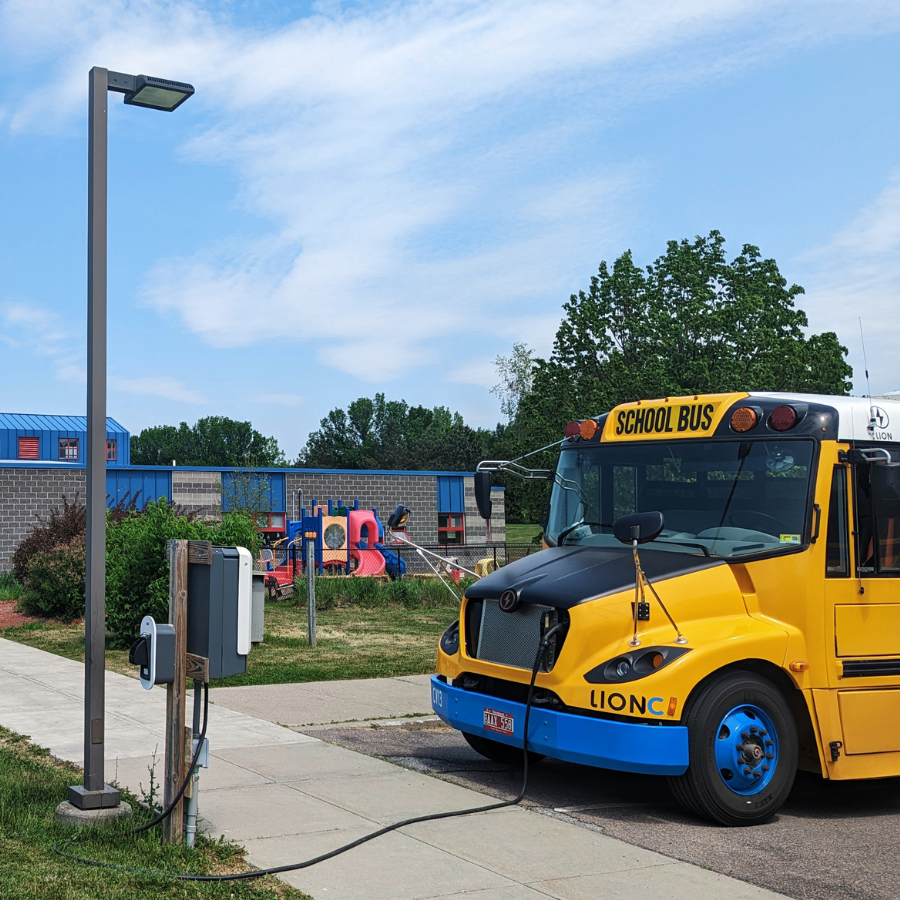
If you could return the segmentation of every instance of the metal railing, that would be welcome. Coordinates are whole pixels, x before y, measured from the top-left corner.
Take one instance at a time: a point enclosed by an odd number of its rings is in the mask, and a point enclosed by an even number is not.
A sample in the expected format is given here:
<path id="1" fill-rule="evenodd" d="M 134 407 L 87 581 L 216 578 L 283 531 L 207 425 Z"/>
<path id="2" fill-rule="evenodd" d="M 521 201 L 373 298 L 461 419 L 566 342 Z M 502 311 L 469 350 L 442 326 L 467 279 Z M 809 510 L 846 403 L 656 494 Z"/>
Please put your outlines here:
<path id="1" fill-rule="evenodd" d="M 444 563 L 429 557 L 430 561 L 443 573 L 451 577 L 454 570 L 469 569 L 483 575 L 539 551 L 542 546 L 528 543 L 494 543 L 474 545 L 420 545 L 425 549 L 447 559 Z M 397 577 L 435 574 L 433 570 L 413 546 L 401 544 L 385 544 L 384 552 L 376 548 L 351 549 L 349 556 L 349 572 Z M 315 553 L 317 566 L 321 564 L 325 574 L 348 575 L 348 563 L 346 551 L 320 550 Z M 272 564 L 278 568 L 292 564 L 295 573 L 299 575 L 303 570 L 305 554 L 301 548 L 295 546 L 288 550 L 275 549 Z"/>

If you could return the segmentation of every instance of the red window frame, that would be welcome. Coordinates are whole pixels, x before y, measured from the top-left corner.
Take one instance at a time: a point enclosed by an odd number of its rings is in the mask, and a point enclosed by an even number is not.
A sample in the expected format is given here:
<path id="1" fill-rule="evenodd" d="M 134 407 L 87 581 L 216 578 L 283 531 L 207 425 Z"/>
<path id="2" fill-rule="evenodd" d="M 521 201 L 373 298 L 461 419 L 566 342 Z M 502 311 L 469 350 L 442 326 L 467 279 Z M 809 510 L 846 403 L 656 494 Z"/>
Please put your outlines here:
<path id="1" fill-rule="evenodd" d="M 107 439 L 106 444 L 106 461 L 117 461 L 117 439 Z"/>
<path id="2" fill-rule="evenodd" d="M 39 459 L 40 447 L 40 439 L 37 437 L 18 437 L 18 459 Z"/>
<path id="3" fill-rule="evenodd" d="M 67 461 L 72 460 L 77 460 L 79 457 L 79 438 L 64 437 L 59 439 L 58 452 L 58 459 Z"/>
<path id="4" fill-rule="evenodd" d="M 465 545 L 465 516 L 461 513 L 438 513 L 438 541 L 440 545 L 458 546 Z"/>

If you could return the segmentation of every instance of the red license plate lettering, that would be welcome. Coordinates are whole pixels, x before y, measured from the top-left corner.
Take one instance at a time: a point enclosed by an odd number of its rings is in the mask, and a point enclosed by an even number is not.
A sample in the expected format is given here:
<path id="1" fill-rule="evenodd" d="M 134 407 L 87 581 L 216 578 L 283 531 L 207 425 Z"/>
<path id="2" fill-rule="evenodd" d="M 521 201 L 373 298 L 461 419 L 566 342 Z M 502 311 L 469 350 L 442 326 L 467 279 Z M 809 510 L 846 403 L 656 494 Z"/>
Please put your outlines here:
<path id="1" fill-rule="evenodd" d="M 513 737 L 514 731 L 514 718 L 509 714 L 486 708 L 484 710 L 484 727 L 489 730 L 508 735 Z"/>

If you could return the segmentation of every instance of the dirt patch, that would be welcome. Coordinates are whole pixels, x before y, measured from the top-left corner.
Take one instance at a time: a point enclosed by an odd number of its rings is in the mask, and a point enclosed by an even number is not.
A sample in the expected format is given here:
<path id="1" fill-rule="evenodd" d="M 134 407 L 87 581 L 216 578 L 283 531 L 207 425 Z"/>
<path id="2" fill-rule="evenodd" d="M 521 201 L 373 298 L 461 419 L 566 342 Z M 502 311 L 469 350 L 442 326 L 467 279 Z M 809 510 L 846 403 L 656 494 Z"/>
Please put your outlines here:
<path id="1" fill-rule="evenodd" d="M 34 617 L 31 617 L 17 611 L 17 603 L 14 599 L 10 601 L 0 601 L 0 629 L 11 627 L 16 627 L 38 620 Z"/>

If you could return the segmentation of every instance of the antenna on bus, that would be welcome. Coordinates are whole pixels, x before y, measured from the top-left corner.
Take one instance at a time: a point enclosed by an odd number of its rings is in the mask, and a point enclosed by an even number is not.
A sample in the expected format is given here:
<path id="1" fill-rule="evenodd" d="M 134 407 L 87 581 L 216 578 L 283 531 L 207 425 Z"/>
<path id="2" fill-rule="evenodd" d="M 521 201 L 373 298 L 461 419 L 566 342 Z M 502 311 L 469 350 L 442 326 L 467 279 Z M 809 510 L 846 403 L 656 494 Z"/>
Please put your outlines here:
<path id="1" fill-rule="evenodd" d="M 868 430 L 870 433 L 874 431 L 877 421 L 872 404 L 872 399 L 869 375 L 862 323 L 861 317 L 858 317 L 862 350 L 864 361 L 864 369 L 866 381 L 866 396 L 869 402 L 869 411 Z"/>

